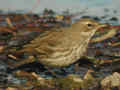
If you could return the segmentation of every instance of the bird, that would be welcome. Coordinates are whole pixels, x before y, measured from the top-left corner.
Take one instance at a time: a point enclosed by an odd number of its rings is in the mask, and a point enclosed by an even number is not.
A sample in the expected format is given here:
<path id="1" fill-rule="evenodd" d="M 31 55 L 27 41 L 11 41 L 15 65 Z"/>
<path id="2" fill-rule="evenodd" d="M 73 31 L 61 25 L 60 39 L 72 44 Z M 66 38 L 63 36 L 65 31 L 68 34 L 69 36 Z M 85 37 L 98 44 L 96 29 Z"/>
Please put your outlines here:
<path id="1" fill-rule="evenodd" d="M 31 60 L 29 59 L 22 60 L 17 64 L 14 66 L 19 66 L 27 63 L 32 62 L 32 61 L 33 57 L 36 57 L 37 59 L 33 61 L 36 61 L 46 66 L 55 67 L 63 67 L 68 66 L 72 64 L 84 56 L 91 38 L 93 38 L 92 37 L 98 29 L 102 27 L 106 27 L 106 25 L 104 24 L 102 24 L 92 19 L 88 18 L 81 18 L 81 19 L 73 24 L 69 27 L 61 27 L 57 29 L 55 28 L 51 29 L 53 30 L 48 30 L 41 34 L 31 41 L 30 42 L 30 43 L 23 46 L 22 50 L 17 51 L 14 53 L 27 53 L 33 56 Z"/>

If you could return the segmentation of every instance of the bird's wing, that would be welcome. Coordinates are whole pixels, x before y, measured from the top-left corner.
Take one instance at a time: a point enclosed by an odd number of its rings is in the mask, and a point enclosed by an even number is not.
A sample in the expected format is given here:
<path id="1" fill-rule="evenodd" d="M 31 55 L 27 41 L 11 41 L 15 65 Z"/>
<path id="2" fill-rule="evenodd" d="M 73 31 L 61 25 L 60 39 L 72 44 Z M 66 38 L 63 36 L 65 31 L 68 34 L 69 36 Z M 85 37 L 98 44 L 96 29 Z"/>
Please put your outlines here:
<path id="1" fill-rule="evenodd" d="M 64 46 L 64 41 L 63 43 L 64 38 L 63 38 L 65 34 L 63 34 L 65 33 L 61 31 L 57 31 L 53 30 L 55 31 L 50 31 L 49 33 L 49 31 L 45 33 L 43 33 L 43 34 L 38 36 L 38 37 L 33 40 L 32 40 L 30 44 L 24 46 L 24 48 L 32 48 L 36 50 L 39 54 L 44 56 L 48 56 L 54 53 L 55 53 L 56 50 L 58 50 L 62 51 L 63 49 L 63 51 L 68 49 L 67 47 L 66 49 L 62 46 Z"/>

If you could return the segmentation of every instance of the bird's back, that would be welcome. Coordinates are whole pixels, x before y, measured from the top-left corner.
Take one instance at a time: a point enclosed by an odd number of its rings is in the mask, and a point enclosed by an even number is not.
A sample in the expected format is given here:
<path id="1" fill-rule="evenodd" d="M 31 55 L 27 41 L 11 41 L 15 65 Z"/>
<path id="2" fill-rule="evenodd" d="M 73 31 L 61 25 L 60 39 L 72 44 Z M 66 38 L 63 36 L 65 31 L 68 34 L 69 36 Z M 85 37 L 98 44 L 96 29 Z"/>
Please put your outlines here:
<path id="1" fill-rule="evenodd" d="M 84 39 L 82 36 L 81 38 L 78 36 L 73 35 L 75 34 L 71 35 L 73 34 L 69 35 L 73 32 L 69 32 L 69 30 L 67 30 L 72 28 L 70 27 L 71 28 L 63 28 L 65 29 L 61 28 L 61 29 L 56 31 L 56 30 L 49 31 L 44 33 L 40 35 L 35 39 L 33 41 L 32 40 L 30 44 L 24 46 L 26 47 L 23 48 L 30 48 L 34 49 L 37 53 L 38 61 L 42 63 L 43 64 L 50 66 L 58 66 L 56 67 L 60 66 L 60 67 L 62 66 L 66 66 L 70 64 L 71 64 L 77 60 L 82 56 L 83 56 L 83 52 L 85 52 L 87 45 L 87 41 L 84 41 Z"/>
<path id="2" fill-rule="evenodd" d="M 92 37 L 96 30 L 95 30 L 98 26 L 99 24 L 93 21 L 93 25 L 89 24 L 91 25 L 89 27 L 88 22 L 92 22 L 91 20 L 85 19 L 86 20 L 81 20 L 81 21 L 75 24 L 74 23 L 71 27 L 63 28 L 58 29 L 60 30 L 55 29 L 48 31 L 40 35 L 36 38 L 33 40 L 32 40 L 30 44 L 24 46 L 25 50 L 26 48 L 30 49 L 34 49 L 34 52 L 32 53 L 36 52 L 37 56 L 39 62 L 45 65 L 51 66 L 62 67 L 60 66 L 65 66 L 69 65 L 73 63 L 83 56 L 85 51 L 86 51 L 90 38 Z"/>

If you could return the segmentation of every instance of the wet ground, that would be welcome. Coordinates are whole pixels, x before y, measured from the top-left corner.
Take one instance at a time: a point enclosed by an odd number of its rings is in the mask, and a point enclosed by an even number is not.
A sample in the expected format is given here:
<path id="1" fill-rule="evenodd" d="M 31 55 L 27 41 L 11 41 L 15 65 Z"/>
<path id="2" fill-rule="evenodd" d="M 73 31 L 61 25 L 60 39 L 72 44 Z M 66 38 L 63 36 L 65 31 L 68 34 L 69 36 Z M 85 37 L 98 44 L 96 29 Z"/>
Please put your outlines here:
<path id="1" fill-rule="evenodd" d="M 116 30 L 116 34 L 113 37 L 109 38 L 106 39 L 99 42 L 93 43 L 91 42 L 89 45 L 86 55 L 87 56 L 95 60 L 96 62 L 88 60 L 89 59 L 84 58 L 79 60 L 75 63 L 67 67 L 59 68 L 49 68 L 49 70 L 43 65 L 39 63 L 32 63 L 23 65 L 14 69 L 11 69 L 12 66 L 9 65 L 10 62 L 14 63 L 14 60 L 10 58 L 9 59 L 5 53 L 0 54 L 0 86 L 5 86 L 13 84 L 17 84 L 20 85 L 28 80 L 19 78 L 16 76 L 16 72 L 20 71 L 31 72 L 29 73 L 34 72 L 42 77 L 46 79 L 50 79 L 58 77 L 62 78 L 67 76 L 71 74 L 78 75 L 82 78 L 83 78 L 88 71 L 88 70 L 92 70 L 96 72 L 95 73 L 94 76 L 96 77 L 103 78 L 107 76 L 112 74 L 114 72 L 120 72 L 120 66 L 119 68 L 120 62 L 119 63 L 120 55 L 120 44 L 119 46 L 120 40 L 120 28 L 118 28 L 114 30 Z M 37 36 L 38 33 L 33 32 L 31 33 L 27 33 L 24 37 L 18 36 L 18 39 L 14 40 L 9 39 L 12 37 L 12 36 L 8 34 L 4 35 L 2 34 L 0 37 L 1 41 L 1 45 L 6 44 L 4 45 L 8 44 L 11 47 L 15 47 L 15 48 L 25 44 L 29 42 L 33 37 Z M 98 31 L 94 37 L 94 38 L 102 36 L 105 32 L 106 35 L 111 29 L 110 29 L 107 31 L 103 30 L 103 32 Z M 101 63 L 98 63 L 102 61 L 102 65 Z M 118 45 L 116 44 L 117 42 L 118 44 Z"/>

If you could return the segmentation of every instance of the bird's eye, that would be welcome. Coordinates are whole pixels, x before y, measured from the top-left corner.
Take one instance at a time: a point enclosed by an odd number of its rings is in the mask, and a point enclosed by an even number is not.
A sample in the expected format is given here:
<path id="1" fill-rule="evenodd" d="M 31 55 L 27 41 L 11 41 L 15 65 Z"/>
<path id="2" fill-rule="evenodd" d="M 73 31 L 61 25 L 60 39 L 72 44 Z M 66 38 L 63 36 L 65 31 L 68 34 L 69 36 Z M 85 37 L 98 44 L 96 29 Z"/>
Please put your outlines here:
<path id="1" fill-rule="evenodd" d="M 91 23 L 87 24 L 88 27 L 92 27 L 93 25 L 94 24 L 89 24 Z"/>

